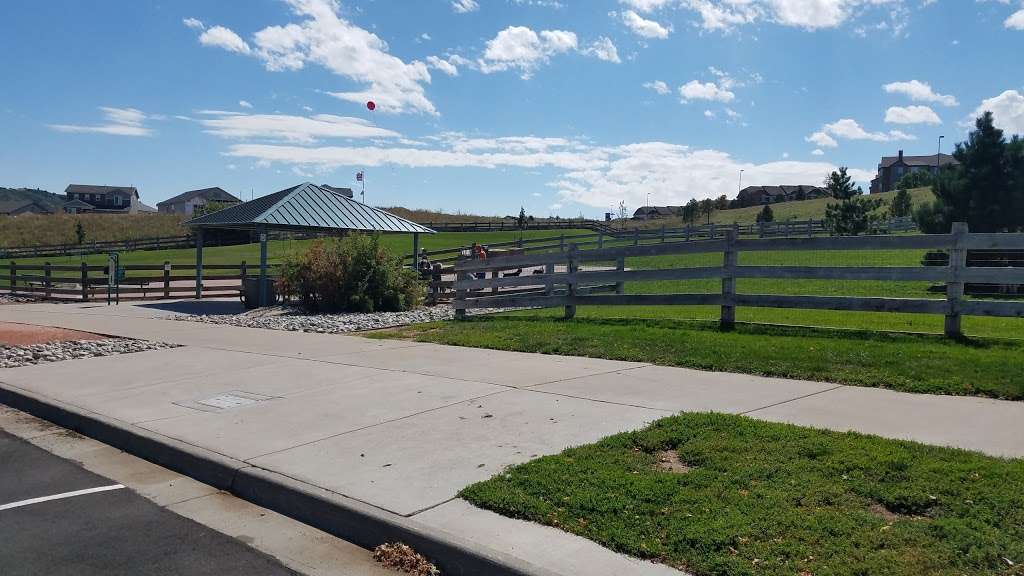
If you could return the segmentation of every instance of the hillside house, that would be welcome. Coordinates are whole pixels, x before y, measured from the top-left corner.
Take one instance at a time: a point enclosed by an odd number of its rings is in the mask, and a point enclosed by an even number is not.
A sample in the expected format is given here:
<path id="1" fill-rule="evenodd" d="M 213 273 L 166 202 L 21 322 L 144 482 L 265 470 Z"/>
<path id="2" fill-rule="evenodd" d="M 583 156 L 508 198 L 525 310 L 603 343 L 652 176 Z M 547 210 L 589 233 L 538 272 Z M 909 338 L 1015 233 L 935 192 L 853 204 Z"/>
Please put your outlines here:
<path id="1" fill-rule="evenodd" d="M 819 186 L 805 185 L 779 185 L 777 186 L 749 186 L 740 191 L 736 200 L 736 207 L 742 207 L 781 203 L 782 202 L 808 200 L 828 196 L 827 190 Z"/>
<path id="2" fill-rule="evenodd" d="M 643 219 L 641 220 L 664 218 L 669 218 L 681 212 L 682 207 L 678 206 L 644 206 L 636 210 L 633 215 L 633 219 Z"/>
<path id="3" fill-rule="evenodd" d="M 203 207 L 210 203 L 218 203 L 225 207 L 240 204 L 241 200 L 219 187 L 212 187 L 188 191 L 158 203 L 157 208 L 160 213 L 193 215 L 197 208 Z"/>
<path id="4" fill-rule="evenodd" d="M 900 150 L 897 156 L 882 157 L 878 167 L 878 172 L 875 178 L 870 183 L 870 194 L 886 192 L 893 190 L 900 179 L 905 175 L 913 172 L 924 171 L 934 176 L 941 167 L 960 164 L 953 156 L 946 154 L 938 154 L 923 156 L 904 156 L 904 151 Z"/>
<path id="5" fill-rule="evenodd" d="M 0 202 L 0 216 L 16 216 L 24 214 L 54 214 L 53 209 L 39 202 L 31 200 L 5 200 Z"/>
<path id="6" fill-rule="evenodd" d="M 142 203 L 139 198 L 139 193 L 135 187 L 106 186 L 71 184 L 65 190 L 65 203 L 61 208 L 68 213 L 91 213 L 124 214 L 151 213 L 157 210 Z"/>

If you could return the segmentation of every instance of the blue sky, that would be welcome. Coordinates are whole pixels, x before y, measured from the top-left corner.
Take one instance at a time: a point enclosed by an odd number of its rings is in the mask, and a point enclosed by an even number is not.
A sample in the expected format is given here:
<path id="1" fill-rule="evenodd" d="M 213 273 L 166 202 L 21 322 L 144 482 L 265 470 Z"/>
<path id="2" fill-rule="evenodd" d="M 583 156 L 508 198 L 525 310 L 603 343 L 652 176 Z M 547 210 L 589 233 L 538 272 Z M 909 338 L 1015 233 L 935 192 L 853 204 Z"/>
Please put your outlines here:
<path id="1" fill-rule="evenodd" d="M 847 165 L 865 188 L 882 154 L 933 154 L 940 134 L 947 150 L 965 136 L 970 118 L 989 108 L 1007 133 L 1024 133 L 1024 70 L 1017 55 L 1024 44 L 1024 1 L 1012 0 L 251 0 L 245 2 L 33 1 L 4 2 L 5 33 L 0 38 L 0 115 L 4 136 L 0 156 L 0 185 L 40 187 L 60 192 L 70 183 L 136 185 L 148 204 L 196 187 L 219 186 L 248 199 L 304 181 L 356 187 L 354 174 L 365 169 L 367 203 L 489 214 L 515 214 L 521 204 L 535 215 L 597 216 L 616 205 L 681 204 L 690 199 L 736 194 L 741 169 L 746 184 L 817 184 L 835 166 Z"/>

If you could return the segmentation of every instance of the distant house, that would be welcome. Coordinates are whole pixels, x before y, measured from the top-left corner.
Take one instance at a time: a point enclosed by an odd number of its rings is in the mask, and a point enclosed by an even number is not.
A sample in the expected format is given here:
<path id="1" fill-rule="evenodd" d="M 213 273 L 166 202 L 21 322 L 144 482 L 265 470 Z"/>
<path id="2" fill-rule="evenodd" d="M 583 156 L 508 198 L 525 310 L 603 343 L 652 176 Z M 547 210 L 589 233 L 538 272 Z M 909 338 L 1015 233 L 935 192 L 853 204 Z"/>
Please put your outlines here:
<path id="1" fill-rule="evenodd" d="M 779 185 L 777 186 L 749 186 L 741 190 L 737 196 L 736 207 L 743 207 L 813 199 L 829 195 L 823 187 L 808 185 Z"/>
<path id="2" fill-rule="evenodd" d="M 333 187 L 322 183 L 321 188 L 343 195 L 350 199 L 354 197 L 354 193 L 351 188 L 343 187 Z"/>
<path id="3" fill-rule="evenodd" d="M 676 215 L 680 212 L 682 207 L 676 206 L 645 206 L 635 210 L 633 217 L 635 219 L 645 219 L 668 218 Z"/>
<path id="4" fill-rule="evenodd" d="M 39 202 L 31 200 L 6 200 L 0 202 L 0 215 L 7 216 L 16 216 L 24 214 L 54 214 L 53 209 Z"/>
<path id="5" fill-rule="evenodd" d="M 924 171 L 933 175 L 937 174 L 939 168 L 951 165 L 959 165 L 958 161 L 952 156 L 947 154 L 939 154 L 923 156 L 904 156 L 903 150 L 900 150 L 897 156 L 882 157 L 878 167 L 878 172 L 875 178 L 870 183 L 870 193 L 875 194 L 893 190 L 900 179 L 905 175 L 913 172 Z"/>
<path id="6" fill-rule="evenodd" d="M 89 213 L 130 214 L 155 212 L 155 209 L 142 203 L 139 198 L 139 193 L 135 187 L 106 186 L 71 184 L 65 190 L 65 203 L 61 208 L 68 213 Z"/>
<path id="7" fill-rule="evenodd" d="M 192 215 L 197 207 L 201 207 L 214 202 L 228 206 L 241 203 L 241 200 L 219 187 L 206 188 L 188 191 L 158 203 L 157 208 L 160 213 Z"/>

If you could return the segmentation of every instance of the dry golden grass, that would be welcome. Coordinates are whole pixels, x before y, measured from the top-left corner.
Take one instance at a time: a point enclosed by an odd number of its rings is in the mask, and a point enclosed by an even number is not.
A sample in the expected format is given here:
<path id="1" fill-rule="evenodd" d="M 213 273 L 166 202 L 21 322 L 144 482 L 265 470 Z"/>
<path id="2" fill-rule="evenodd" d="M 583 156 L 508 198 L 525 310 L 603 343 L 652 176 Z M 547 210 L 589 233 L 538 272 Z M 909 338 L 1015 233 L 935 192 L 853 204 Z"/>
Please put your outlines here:
<path id="1" fill-rule="evenodd" d="M 180 225 L 184 219 L 184 215 L 162 214 L 118 215 L 92 214 L 72 215 L 61 214 L 57 215 L 24 215 L 12 217 L 4 216 L 0 218 L 0 247 L 28 246 L 76 243 L 76 223 L 80 221 L 84 229 L 86 242 L 120 240 L 184 235 L 188 231 Z"/>

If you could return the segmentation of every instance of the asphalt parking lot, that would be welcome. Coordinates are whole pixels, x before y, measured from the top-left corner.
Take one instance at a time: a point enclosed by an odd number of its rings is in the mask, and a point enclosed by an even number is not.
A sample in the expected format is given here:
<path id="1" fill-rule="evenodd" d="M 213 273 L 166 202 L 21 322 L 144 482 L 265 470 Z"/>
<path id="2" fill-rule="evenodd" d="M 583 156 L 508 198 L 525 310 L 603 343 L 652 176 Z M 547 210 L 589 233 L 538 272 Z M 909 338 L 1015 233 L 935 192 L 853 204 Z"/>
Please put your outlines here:
<path id="1" fill-rule="evenodd" d="M 108 575 L 115 574 L 148 575 L 296 575 L 272 558 L 237 540 L 162 508 L 114 481 L 96 474 L 0 430 L 0 572 L 6 576 L 37 575 Z"/>

